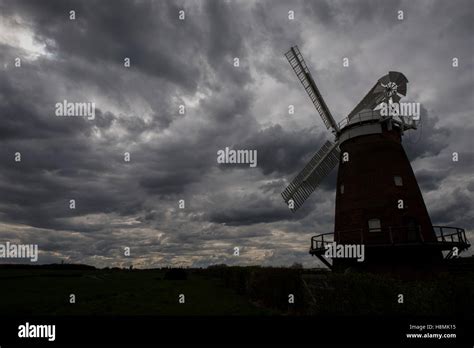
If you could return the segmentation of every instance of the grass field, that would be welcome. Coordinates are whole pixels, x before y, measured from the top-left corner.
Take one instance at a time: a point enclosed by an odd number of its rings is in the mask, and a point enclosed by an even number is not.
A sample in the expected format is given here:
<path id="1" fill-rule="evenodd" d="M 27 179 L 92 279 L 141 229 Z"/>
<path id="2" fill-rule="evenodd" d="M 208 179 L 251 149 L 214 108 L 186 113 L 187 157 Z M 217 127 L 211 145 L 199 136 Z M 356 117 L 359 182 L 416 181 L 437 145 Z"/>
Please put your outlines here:
<path id="1" fill-rule="evenodd" d="M 63 269 L 59 267 L 55 269 L 34 268 L 20 269 L 0 268 L 0 314 L 5 315 L 208 315 L 394 315 L 400 314 L 421 315 L 471 315 L 474 310 L 474 280 L 472 273 L 462 277 L 445 275 L 430 280 L 416 281 L 403 281 L 367 274 L 333 274 L 325 272 L 283 268 L 238 267 L 186 270 L 125 270 Z M 185 304 L 179 304 L 179 294 L 185 294 Z M 76 304 L 69 303 L 71 293 L 76 295 Z M 294 295 L 295 303 L 288 303 L 288 294 Z M 399 304 L 399 294 L 403 294 L 404 302 Z"/>
<path id="2" fill-rule="evenodd" d="M 234 290 L 224 287 L 221 281 L 198 275 L 189 275 L 187 280 L 164 280 L 165 271 L 156 270 L 142 271 L 111 271 L 95 270 L 89 271 L 73 270 L 69 271 L 49 270 L 0 270 L 0 314 L 67 315 L 95 314 L 106 315 L 198 315 L 205 314 L 210 315 L 226 313 L 226 314 L 257 315 L 266 312 L 251 304 L 243 297 L 236 294 Z M 185 304 L 178 304 L 178 294 L 185 294 Z M 76 294 L 76 304 L 69 304 L 70 294 Z"/>

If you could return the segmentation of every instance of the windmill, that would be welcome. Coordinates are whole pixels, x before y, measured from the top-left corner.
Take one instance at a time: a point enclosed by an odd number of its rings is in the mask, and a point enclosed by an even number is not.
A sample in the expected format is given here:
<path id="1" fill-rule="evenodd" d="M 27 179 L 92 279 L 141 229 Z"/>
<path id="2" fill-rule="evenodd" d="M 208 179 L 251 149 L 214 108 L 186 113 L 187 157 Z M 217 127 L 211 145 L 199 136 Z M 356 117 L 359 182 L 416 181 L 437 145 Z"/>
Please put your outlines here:
<path id="1" fill-rule="evenodd" d="M 470 246 L 463 229 L 454 227 L 433 226 L 412 168 L 401 143 L 403 132 L 417 129 L 416 120 L 411 117 L 386 115 L 381 112 L 381 106 L 385 105 L 390 108 L 406 95 L 408 79 L 401 73 L 392 71 L 381 77 L 344 120 L 336 123 L 316 84 L 298 47 L 294 45 L 285 55 L 327 128 L 334 134 L 334 141 L 327 140 L 282 193 L 283 199 L 293 212 L 299 209 L 335 166 L 339 164 L 337 183 L 334 232 L 318 234 L 311 239 L 310 254 L 316 256 L 329 267 L 343 268 L 355 265 L 355 260 L 333 258 L 332 264 L 323 256 L 329 243 L 348 244 L 363 244 L 366 248 L 366 265 L 388 267 L 397 266 L 401 263 L 411 267 L 415 264 L 430 264 L 442 260 L 444 250 L 447 258 L 454 257 Z"/>

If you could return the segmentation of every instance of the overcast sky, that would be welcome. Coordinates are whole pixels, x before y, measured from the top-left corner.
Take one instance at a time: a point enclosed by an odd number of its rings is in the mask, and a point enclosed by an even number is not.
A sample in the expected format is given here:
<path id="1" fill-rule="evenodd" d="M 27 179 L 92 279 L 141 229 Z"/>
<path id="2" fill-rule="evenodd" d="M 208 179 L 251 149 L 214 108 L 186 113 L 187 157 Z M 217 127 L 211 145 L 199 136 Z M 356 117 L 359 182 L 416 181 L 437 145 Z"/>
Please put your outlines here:
<path id="1" fill-rule="evenodd" d="M 465 227 L 474 243 L 473 111 L 473 43 L 474 3 L 470 1 L 132 1 L 0 1 L 0 242 L 39 244 L 41 262 L 78 262 L 101 266 L 203 266 L 219 263 L 233 264 L 290 265 L 296 261 L 308 266 L 319 265 L 308 253 L 310 236 L 333 230 L 336 168 L 296 214 L 290 212 L 279 194 L 326 139 L 332 139 L 283 55 L 293 45 L 299 46 L 336 121 L 342 120 L 381 76 L 392 70 L 404 72 L 409 81 L 406 100 L 422 103 L 422 128 L 406 133 L 403 140 L 434 224 Z M 218 165 L 216 152 L 227 147 L 258 150 L 258 167 Z M 96 119 L 55 116 L 55 103 L 65 101 L 96 103 Z M 76 199 L 76 210 L 69 209 L 69 199 Z M 180 103 L 187 107 L 184 116 L 178 113 Z M 452 162 L 452 152 L 459 152 L 459 162 Z M 124 257 L 124 247 L 131 247 L 131 257 Z M 295 115 L 288 115 L 289 104 L 295 105 Z M 21 152 L 21 162 L 14 162 L 14 153 Z M 131 162 L 124 162 L 124 152 L 131 153 Z M 130 57 L 131 67 L 124 67 L 124 57 Z M 69 20 L 70 9 L 76 12 L 76 20 Z M 343 67 L 342 58 L 349 57 L 349 67 Z M 240 257 L 233 256 L 234 247 L 240 247 Z M 180 199 L 185 200 L 185 210 L 177 207 Z M 185 10 L 185 20 L 178 19 L 180 9 Z M 404 20 L 398 20 L 398 10 L 404 10 Z M 453 56 L 459 59 L 458 68 L 452 66 Z M 16 57 L 21 58 L 21 67 L 14 67 Z M 288 20 L 289 11 L 294 10 L 295 20 Z M 235 57 L 240 58 L 240 67 L 233 66 Z"/>

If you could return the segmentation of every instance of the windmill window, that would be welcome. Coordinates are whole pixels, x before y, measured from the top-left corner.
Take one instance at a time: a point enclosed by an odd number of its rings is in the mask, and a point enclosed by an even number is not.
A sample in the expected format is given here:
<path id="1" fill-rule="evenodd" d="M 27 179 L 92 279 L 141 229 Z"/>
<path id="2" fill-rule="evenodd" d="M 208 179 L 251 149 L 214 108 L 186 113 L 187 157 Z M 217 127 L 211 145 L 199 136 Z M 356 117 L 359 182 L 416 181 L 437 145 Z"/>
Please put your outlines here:
<path id="1" fill-rule="evenodd" d="M 340 193 L 343 194 L 344 194 L 344 185 L 341 185 L 340 188 Z"/>
<path id="2" fill-rule="evenodd" d="M 398 176 L 394 176 L 395 187 L 396 186 L 403 186 L 403 182 L 402 177 Z"/>
<path id="3" fill-rule="evenodd" d="M 369 221 L 368 219 L 369 232 L 382 232 L 381 225 L 380 219 L 370 219 Z"/>

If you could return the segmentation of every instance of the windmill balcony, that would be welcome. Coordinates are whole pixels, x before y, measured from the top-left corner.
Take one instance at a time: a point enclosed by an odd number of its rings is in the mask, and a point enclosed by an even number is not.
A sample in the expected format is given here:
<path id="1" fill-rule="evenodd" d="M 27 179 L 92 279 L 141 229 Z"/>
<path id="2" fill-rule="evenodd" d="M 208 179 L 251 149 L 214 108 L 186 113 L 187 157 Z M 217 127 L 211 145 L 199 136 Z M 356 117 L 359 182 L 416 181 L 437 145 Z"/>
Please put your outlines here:
<path id="1" fill-rule="evenodd" d="M 400 247 L 428 247 L 435 248 L 442 251 L 449 251 L 444 258 L 452 258 L 454 247 L 457 247 L 459 253 L 469 248 L 470 244 L 466 237 L 465 230 L 457 227 L 437 226 L 432 226 L 436 236 L 436 240 L 425 241 L 421 233 L 421 229 L 410 226 L 403 226 L 399 227 L 390 227 L 382 228 L 376 231 L 370 231 L 367 229 L 359 229 L 336 232 L 336 240 L 341 241 L 343 235 L 343 242 L 340 244 L 363 244 L 367 248 Z M 310 254 L 316 256 L 320 256 L 324 254 L 328 246 L 334 242 L 335 233 L 323 233 L 315 236 L 311 238 L 311 243 Z"/>
<path id="2" fill-rule="evenodd" d="M 367 110 L 358 113 L 352 117 L 347 117 L 336 124 L 341 129 L 345 128 L 346 126 L 350 126 L 356 124 L 365 123 L 365 122 L 369 123 L 371 122 L 384 120 L 388 118 L 393 118 L 389 116 L 382 117 L 379 110 Z M 405 125 L 404 123 L 404 128 L 407 129 L 409 128 L 416 129 L 419 121 L 408 117 L 404 117 Z M 398 118 L 393 119 L 398 122 Z"/>

